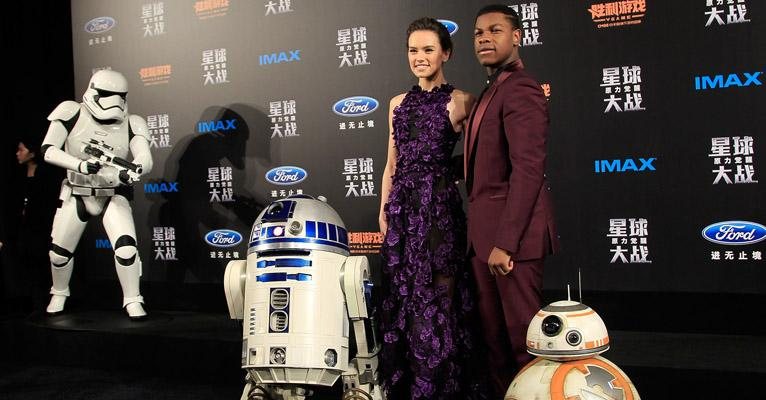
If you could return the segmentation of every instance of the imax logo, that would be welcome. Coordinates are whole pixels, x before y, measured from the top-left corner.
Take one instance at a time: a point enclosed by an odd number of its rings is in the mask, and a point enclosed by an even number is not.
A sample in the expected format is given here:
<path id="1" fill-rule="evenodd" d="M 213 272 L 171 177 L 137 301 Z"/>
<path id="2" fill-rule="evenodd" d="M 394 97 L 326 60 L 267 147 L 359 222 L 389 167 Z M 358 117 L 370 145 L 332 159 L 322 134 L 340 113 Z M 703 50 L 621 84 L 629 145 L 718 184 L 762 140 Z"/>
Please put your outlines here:
<path id="1" fill-rule="evenodd" d="M 98 249 L 112 249 L 111 242 L 107 239 L 96 239 L 95 244 L 95 248 Z"/>
<path id="2" fill-rule="evenodd" d="M 198 133 L 216 132 L 232 130 L 238 129 L 236 125 L 237 120 L 235 119 L 231 119 L 227 120 L 221 120 L 203 121 L 199 121 L 197 125 L 197 129 Z"/>
<path id="3" fill-rule="evenodd" d="M 766 239 L 766 226 L 757 223 L 746 221 L 726 221 L 709 225 L 702 230 L 702 236 L 707 240 L 714 243 L 726 245 L 745 245 L 757 243 Z"/>
<path id="4" fill-rule="evenodd" d="M 626 159 L 622 160 L 618 159 L 614 160 L 595 160 L 595 172 L 600 173 L 615 172 L 619 173 L 631 171 L 635 172 L 650 171 L 656 171 L 656 169 L 653 165 L 653 162 L 657 159 L 653 157 L 648 159 L 642 158 L 637 159 L 640 164 L 640 166 L 632 159 Z"/>
<path id="5" fill-rule="evenodd" d="M 379 104 L 377 100 L 373 98 L 364 96 L 355 96 L 351 97 L 345 98 L 336 102 L 333 106 L 333 112 L 338 115 L 348 117 L 356 117 L 366 115 L 372 113 L 377 109 Z"/>
<path id="6" fill-rule="evenodd" d="M 278 64 L 280 63 L 296 61 L 300 61 L 300 50 L 289 50 L 289 57 L 287 52 L 281 52 L 277 53 L 265 54 L 259 56 L 259 61 L 260 65 Z"/>
<path id="7" fill-rule="evenodd" d="M 307 172 L 301 168 L 293 166 L 284 166 L 278 167 L 272 169 L 266 173 L 265 178 L 268 182 L 279 185 L 290 185 L 298 183 L 304 180 L 307 176 Z"/>
<path id="8" fill-rule="evenodd" d="M 95 18 L 87 22 L 84 26 L 84 30 L 89 33 L 93 34 L 97 34 L 104 33 L 108 31 L 113 28 L 116 24 L 116 20 L 111 17 L 104 16 Z"/>
<path id="9" fill-rule="evenodd" d="M 750 73 L 744 72 L 741 77 L 737 74 L 706 76 L 695 76 L 695 90 L 702 90 L 724 88 L 734 86 L 738 87 L 757 86 L 763 85 L 759 78 L 762 72 L 756 72 Z"/>
<path id="10" fill-rule="evenodd" d="M 205 241 L 209 244 L 216 247 L 231 247 L 235 246 L 241 242 L 243 238 L 241 234 L 235 231 L 226 229 L 221 229 L 208 232 L 205 237 Z"/>
<path id="11" fill-rule="evenodd" d="M 444 25 L 450 35 L 451 36 L 455 34 L 458 30 L 458 24 L 450 20 L 443 19 L 439 19 L 438 22 L 439 22 L 443 25 Z"/>
<path id="12" fill-rule="evenodd" d="M 144 192 L 148 194 L 155 193 L 175 193 L 179 192 L 178 186 L 178 182 L 163 182 L 159 183 L 144 183 Z"/>

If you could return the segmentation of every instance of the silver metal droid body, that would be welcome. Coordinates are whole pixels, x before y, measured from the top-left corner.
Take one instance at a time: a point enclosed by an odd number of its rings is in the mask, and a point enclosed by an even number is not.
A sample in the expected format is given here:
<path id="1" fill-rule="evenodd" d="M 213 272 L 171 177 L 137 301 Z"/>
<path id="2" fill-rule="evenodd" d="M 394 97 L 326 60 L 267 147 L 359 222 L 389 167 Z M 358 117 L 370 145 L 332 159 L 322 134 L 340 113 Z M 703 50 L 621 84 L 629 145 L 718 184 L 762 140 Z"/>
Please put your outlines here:
<path id="1" fill-rule="evenodd" d="M 242 368 L 247 371 L 246 384 L 241 399 L 303 399 L 312 394 L 312 386 L 331 386 L 342 376 L 344 387 L 344 399 L 384 399 L 377 381 L 377 355 L 379 351 L 368 309 L 371 286 L 366 256 L 349 256 L 347 231 L 338 214 L 321 198 L 299 195 L 272 202 L 259 216 L 251 231 L 247 260 L 232 261 L 227 266 L 224 279 L 225 290 L 231 319 L 243 319 Z M 349 361 L 349 329 L 354 329 L 357 356 Z M 368 331 L 372 333 L 368 342 Z"/>

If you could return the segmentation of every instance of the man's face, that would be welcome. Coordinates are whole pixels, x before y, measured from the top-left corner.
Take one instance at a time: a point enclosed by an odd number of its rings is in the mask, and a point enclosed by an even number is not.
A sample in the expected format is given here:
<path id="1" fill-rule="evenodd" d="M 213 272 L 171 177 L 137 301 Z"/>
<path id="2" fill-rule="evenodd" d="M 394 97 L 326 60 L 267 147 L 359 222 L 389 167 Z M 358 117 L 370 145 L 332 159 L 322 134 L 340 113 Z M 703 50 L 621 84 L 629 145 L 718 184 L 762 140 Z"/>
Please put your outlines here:
<path id="1" fill-rule="evenodd" d="M 520 39 L 520 31 L 513 28 L 509 20 L 504 14 L 497 12 L 493 12 L 479 16 L 476 21 L 474 36 L 474 45 L 477 58 L 481 65 L 491 68 L 497 68 L 518 57 L 518 46 Z"/>

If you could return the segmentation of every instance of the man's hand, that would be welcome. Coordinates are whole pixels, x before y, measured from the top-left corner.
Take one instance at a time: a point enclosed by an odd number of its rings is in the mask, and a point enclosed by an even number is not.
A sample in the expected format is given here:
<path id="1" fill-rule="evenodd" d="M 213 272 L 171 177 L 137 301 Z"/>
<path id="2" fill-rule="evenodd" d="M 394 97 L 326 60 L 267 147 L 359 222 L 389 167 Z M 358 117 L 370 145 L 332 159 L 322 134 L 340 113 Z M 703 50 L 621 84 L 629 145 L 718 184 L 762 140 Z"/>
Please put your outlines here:
<path id="1" fill-rule="evenodd" d="M 493 276 L 502 275 L 507 275 L 514 267 L 514 265 L 509 252 L 501 248 L 493 247 L 488 260 L 488 264 L 490 272 Z"/>

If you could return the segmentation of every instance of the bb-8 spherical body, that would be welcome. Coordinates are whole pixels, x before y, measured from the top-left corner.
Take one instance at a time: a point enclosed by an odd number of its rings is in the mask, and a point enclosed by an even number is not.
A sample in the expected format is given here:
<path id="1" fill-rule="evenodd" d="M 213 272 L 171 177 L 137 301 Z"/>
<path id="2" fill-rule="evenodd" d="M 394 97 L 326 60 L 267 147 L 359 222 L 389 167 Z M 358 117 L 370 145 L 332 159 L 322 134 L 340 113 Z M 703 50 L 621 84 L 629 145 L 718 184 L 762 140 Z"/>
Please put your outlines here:
<path id="1" fill-rule="evenodd" d="M 567 300 L 553 303 L 545 307 L 537 313 L 530 323 L 527 334 L 527 348 L 529 353 L 538 356 L 517 374 L 505 395 L 505 400 L 639 400 L 640 398 L 633 384 L 624 372 L 612 362 L 597 355 L 609 349 L 609 338 L 604 322 L 594 310 L 584 304 Z"/>

